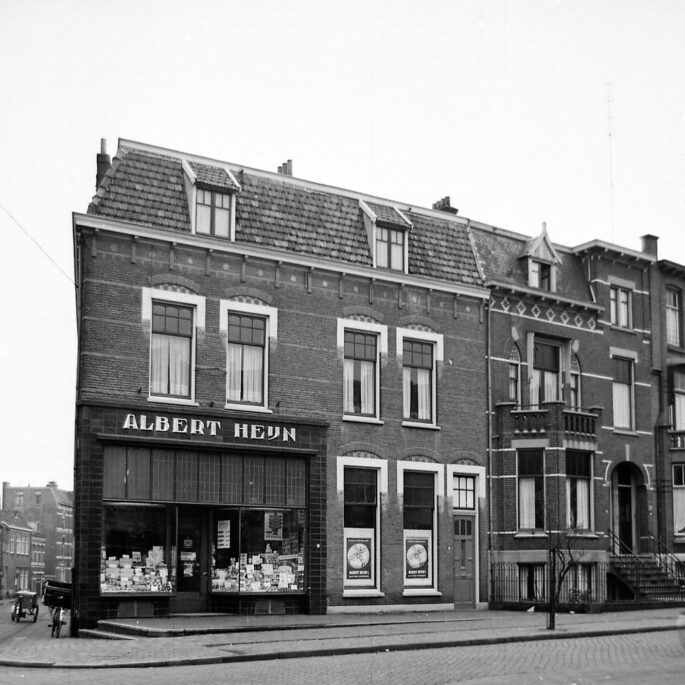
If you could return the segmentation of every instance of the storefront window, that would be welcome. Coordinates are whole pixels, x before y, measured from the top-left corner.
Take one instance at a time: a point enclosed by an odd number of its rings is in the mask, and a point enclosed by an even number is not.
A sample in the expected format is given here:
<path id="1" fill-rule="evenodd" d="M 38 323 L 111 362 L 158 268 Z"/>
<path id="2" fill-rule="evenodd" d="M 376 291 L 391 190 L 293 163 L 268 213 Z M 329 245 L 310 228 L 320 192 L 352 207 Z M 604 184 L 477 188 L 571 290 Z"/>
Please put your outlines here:
<path id="1" fill-rule="evenodd" d="M 101 559 L 101 592 L 122 594 L 161 592 L 173 592 L 176 584 L 175 549 L 171 548 L 167 532 L 169 528 L 167 511 L 165 507 L 105 506 L 104 511 L 104 536 Z"/>
<path id="2" fill-rule="evenodd" d="M 280 510 L 240 509 L 215 510 L 213 527 L 212 592 L 229 592 L 252 593 L 304 591 L 305 537 L 305 509 Z"/>

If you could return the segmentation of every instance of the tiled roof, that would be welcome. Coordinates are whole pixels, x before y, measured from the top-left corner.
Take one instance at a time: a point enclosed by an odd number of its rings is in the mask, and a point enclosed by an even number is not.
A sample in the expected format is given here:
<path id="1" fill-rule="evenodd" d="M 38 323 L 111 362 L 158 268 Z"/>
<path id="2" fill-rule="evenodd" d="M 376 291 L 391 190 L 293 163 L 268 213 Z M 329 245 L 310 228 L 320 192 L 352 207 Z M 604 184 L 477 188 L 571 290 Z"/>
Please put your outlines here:
<path id="1" fill-rule="evenodd" d="M 230 166 L 241 188 L 237 195 L 235 243 L 254 244 L 309 256 L 371 267 L 372 259 L 358 195 L 345 191 L 331 191 L 283 176 L 270 175 Z M 121 147 L 88 210 L 92 214 L 173 231 L 191 232 L 182 158 L 174 153 L 164 155 L 132 147 Z M 474 256 L 464 224 L 402 208 L 413 227 L 409 234 L 409 273 L 450 282 L 476 286 L 481 284 Z M 194 173 L 208 183 L 225 182 L 230 178 L 219 163 L 215 166 L 188 161 Z M 408 224 L 393 207 L 372 201 L 372 211 L 384 220 L 408 228 Z"/>
<path id="2" fill-rule="evenodd" d="M 491 230 L 471 228 L 476 250 L 486 281 L 493 280 L 509 284 L 515 287 L 528 288 L 527 263 L 526 259 L 521 257 L 525 252 L 529 239 Z M 556 288 L 555 293 L 574 300 L 591 302 L 592 300 L 580 260 L 569 252 L 557 250 L 560 260 L 557 269 Z"/>
<path id="3" fill-rule="evenodd" d="M 380 223 L 405 229 L 410 227 L 410 225 L 404 217 L 399 213 L 395 207 L 370 202 L 366 202 L 367 206 L 373 211 Z"/>
<path id="4" fill-rule="evenodd" d="M 104 217 L 129 221 L 168 230 L 189 232 L 190 228 L 187 199 L 184 187 L 184 173 L 180 161 L 172 158 L 120 148 L 97 194 L 93 199 L 88 212 Z"/>
<path id="5" fill-rule="evenodd" d="M 237 190 L 238 188 L 227 172 L 224 167 L 212 166 L 191 161 L 189 165 L 197 177 L 198 183 L 218 188 L 223 188 L 231 190 Z"/>

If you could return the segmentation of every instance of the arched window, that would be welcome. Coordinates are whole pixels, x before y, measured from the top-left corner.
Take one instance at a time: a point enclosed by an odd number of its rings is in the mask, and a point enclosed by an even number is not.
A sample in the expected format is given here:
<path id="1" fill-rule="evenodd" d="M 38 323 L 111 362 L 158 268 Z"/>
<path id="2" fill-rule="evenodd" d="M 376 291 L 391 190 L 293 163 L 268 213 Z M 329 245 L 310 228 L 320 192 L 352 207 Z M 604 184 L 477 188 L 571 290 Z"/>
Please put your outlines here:
<path id="1" fill-rule="evenodd" d="M 570 372 L 569 403 L 571 408 L 577 410 L 581 410 L 581 374 L 579 361 L 577 355 L 571 355 Z"/>
<path id="2" fill-rule="evenodd" d="M 508 374 L 508 399 L 520 406 L 520 370 L 521 358 L 520 353 L 516 344 L 512 344 L 509 355 Z"/>

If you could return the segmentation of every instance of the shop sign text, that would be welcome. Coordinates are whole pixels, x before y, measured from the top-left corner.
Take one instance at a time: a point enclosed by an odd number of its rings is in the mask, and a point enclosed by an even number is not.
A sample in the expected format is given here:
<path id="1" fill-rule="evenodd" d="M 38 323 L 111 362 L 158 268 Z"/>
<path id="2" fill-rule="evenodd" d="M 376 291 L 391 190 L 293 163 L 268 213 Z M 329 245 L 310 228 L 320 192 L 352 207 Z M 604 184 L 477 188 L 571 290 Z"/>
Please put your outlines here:
<path id="1" fill-rule="evenodd" d="M 149 417 L 144 414 L 126 414 L 122 428 L 128 430 L 162 433 L 184 434 L 215 437 L 223 433 L 222 422 L 218 420 L 204 420 L 192 418 L 159 416 Z M 256 440 L 274 441 L 278 440 L 283 442 L 296 441 L 296 428 L 292 427 L 265 425 L 246 422 L 242 423 L 234 422 L 233 427 L 233 438 Z"/>

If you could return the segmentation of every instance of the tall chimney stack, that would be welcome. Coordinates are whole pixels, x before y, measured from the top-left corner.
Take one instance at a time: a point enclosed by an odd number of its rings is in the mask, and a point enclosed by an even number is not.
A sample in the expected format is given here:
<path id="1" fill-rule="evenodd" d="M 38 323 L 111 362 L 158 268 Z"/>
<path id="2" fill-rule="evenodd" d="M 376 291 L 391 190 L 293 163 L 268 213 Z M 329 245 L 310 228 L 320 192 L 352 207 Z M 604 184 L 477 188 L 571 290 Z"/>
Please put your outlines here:
<path id="1" fill-rule="evenodd" d="M 99 187 L 106 173 L 111 165 L 110 157 L 106 151 L 106 139 L 101 137 L 101 149 L 96 158 L 96 189 Z"/>
<path id="2" fill-rule="evenodd" d="M 646 234 L 641 237 L 642 245 L 642 252 L 643 252 L 651 256 L 658 257 L 658 237 L 650 234 Z"/>

